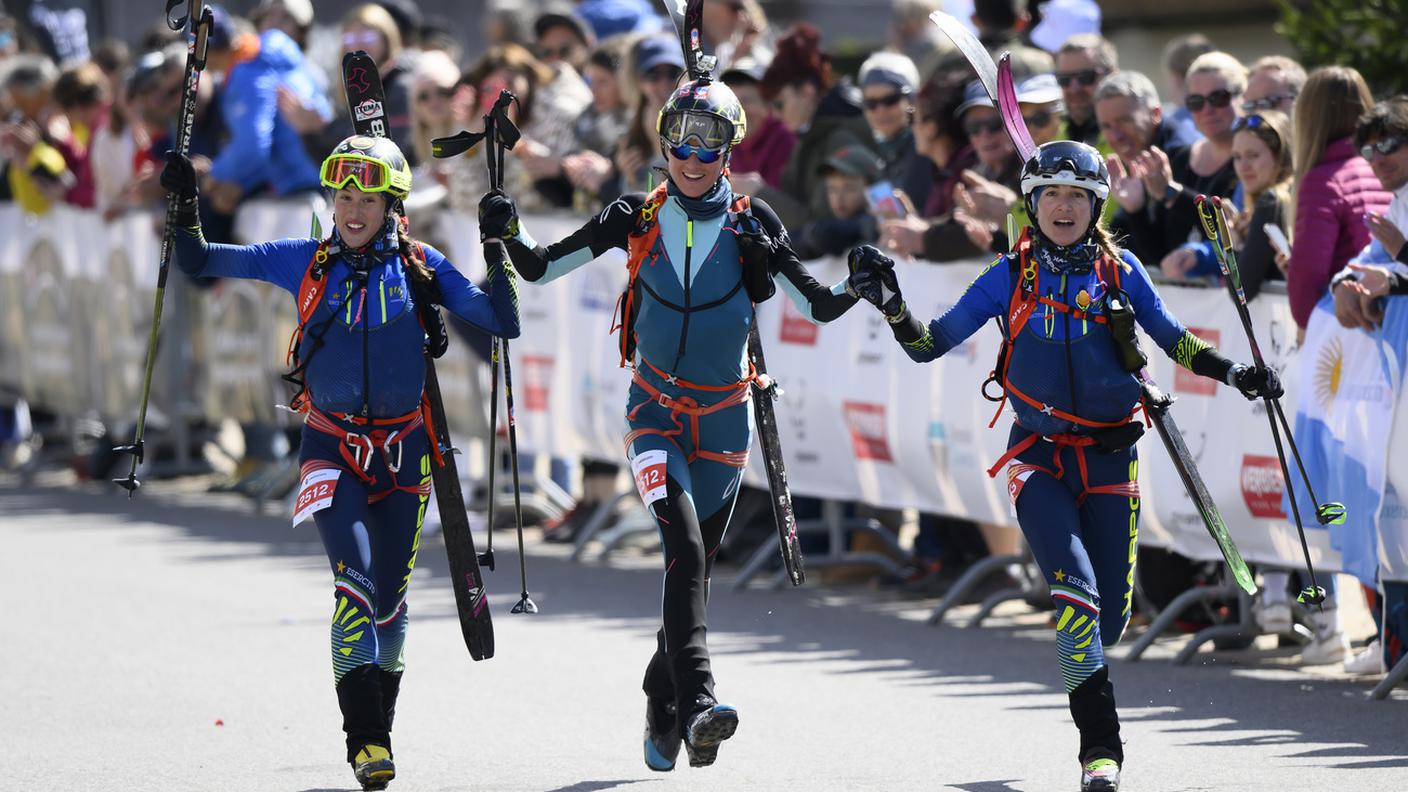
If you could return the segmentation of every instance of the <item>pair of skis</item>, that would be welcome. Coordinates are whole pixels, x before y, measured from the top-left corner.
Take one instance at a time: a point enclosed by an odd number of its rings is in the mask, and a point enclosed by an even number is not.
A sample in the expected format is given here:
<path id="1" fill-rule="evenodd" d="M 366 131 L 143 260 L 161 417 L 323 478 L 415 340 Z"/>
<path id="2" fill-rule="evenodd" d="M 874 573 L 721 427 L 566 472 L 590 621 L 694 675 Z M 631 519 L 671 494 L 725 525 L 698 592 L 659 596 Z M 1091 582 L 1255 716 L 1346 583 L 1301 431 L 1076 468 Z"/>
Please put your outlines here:
<path id="1" fill-rule="evenodd" d="M 1257 592 L 1253 576 L 1231 537 L 1226 524 L 1199 473 L 1169 410 L 1174 398 L 1159 389 L 1145 368 L 1137 374 L 1144 388 L 1144 401 L 1150 421 L 1164 445 L 1191 499 L 1238 585 L 1249 594 Z M 942 12 L 935 12 L 929 17 L 966 57 L 1000 114 L 1004 127 L 1023 161 L 1029 161 L 1038 151 L 1020 112 L 1010 62 L 1010 53 L 1005 53 L 996 64 L 978 39 L 954 17 Z M 1304 602 L 1318 602 L 1308 588 L 1302 596 Z M 1251 331 L 1243 300 L 1241 307 L 1249 336 Z M 1323 600 L 1323 590 L 1319 590 L 1319 597 Z"/>

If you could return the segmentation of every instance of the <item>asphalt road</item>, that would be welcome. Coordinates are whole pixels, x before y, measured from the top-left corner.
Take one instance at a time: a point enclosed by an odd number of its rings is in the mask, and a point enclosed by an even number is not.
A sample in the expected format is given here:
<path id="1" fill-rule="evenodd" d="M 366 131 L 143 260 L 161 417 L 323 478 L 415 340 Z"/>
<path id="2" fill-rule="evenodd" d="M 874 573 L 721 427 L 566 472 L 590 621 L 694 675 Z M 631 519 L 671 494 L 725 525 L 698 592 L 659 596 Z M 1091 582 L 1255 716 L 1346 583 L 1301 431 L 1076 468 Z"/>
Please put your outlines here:
<path id="1" fill-rule="evenodd" d="M 562 792 L 702 790 L 940 790 L 1045 792 L 1077 789 L 1076 741 L 1044 616 L 1015 608 L 982 630 L 923 627 L 924 603 L 896 602 L 862 588 L 732 592 L 714 587 L 710 639 L 719 694 L 741 710 L 741 725 L 713 768 L 653 774 L 641 762 L 642 695 L 638 688 L 658 617 L 659 573 L 643 554 L 613 567 L 568 562 L 558 546 L 530 546 L 529 574 L 539 616 L 509 616 L 519 585 L 511 542 L 500 536 L 499 569 L 490 579 L 499 654 L 488 662 L 471 663 L 458 634 L 439 536 L 423 543 L 411 597 L 408 666 L 396 724 L 397 789 Z M 5 746 L 4 788 L 19 790 L 355 790 L 343 751 L 327 649 L 331 575 L 313 529 L 290 530 L 286 516 L 255 517 L 240 501 L 172 485 L 149 485 L 134 501 L 87 485 L 22 490 L 0 481 L 0 591 L 4 591 L 4 671 L 0 675 L 0 745 Z M 1127 792 L 1408 790 L 1408 690 L 1383 703 L 1367 700 L 1368 683 L 1298 668 L 1286 652 L 1210 653 L 1186 668 L 1166 662 L 1179 641 L 1173 638 L 1140 663 L 1114 662 L 1113 675 L 1125 725 Z"/>

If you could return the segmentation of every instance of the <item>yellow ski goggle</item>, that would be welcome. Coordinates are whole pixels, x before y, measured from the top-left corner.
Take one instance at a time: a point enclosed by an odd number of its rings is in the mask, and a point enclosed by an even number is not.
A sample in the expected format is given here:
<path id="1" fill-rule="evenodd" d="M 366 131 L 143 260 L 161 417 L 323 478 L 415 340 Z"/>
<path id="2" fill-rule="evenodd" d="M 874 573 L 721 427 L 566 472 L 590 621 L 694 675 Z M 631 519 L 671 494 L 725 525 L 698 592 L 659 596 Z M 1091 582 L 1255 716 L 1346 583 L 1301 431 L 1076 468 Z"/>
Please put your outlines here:
<path id="1" fill-rule="evenodd" d="M 362 192 L 387 192 L 404 194 L 409 192 L 409 184 L 402 184 L 403 181 L 409 181 L 406 174 L 391 171 L 382 162 L 365 156 L 353 154 L 337 154 L 323 161 L 320 177 L 322 185 L 334 189 L 341 189 L 353 183 Z"/>

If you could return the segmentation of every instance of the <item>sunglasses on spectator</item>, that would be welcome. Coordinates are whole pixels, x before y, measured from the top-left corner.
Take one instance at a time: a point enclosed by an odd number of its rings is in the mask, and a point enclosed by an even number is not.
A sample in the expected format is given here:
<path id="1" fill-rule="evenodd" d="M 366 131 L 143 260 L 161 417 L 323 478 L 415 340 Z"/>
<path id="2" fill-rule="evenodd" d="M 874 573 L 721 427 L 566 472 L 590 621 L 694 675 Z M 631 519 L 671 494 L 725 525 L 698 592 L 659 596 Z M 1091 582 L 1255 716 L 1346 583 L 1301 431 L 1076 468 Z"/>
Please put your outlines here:
<path id="1" fill-rule="evenodd" d="M 1273 109 L 1282 102 L 1288 100 L 1293 100 L 1298 96 L 1294 92 L 1286 95 L 1270 95 L 1260 99 L 1243 102 L 1241 106 L 1244 111 L 1249 113 L 1259 110 L 1268 110 Z"/>
<path id="2" fill-rule="evenodd" d="M 1062 88 L 1069 88 L 1076 82 L 1085 87 L 1093 86 L 1098 80 L 1106 74 L 1105 70 L 1088 69 L 1072 72 L 1059 72 L 1055 74 L 1058 85 Z"/>
<path id="3" fill-rule="evenodd" d="M 1261 115 L 1253 114 L 1236 119 L 1231 127 L 1234 132 L 1244 129 L 1253 129 L 1259 127 L 1264 123 L 1264 119 Z"/>
<path id="4" fill-rule="evenodd" d="M 1023 114 L 1023 120 L 1029 128 L 1034 127 L 1039 128 L 1047 126 L 1053 120 L 1053 113 L 1046 110 L 1042 110 L 1027 114 Z"/>
<path id="5" fill-rule="evenodd" d="M 444 99 L 450 98 L 455 92 L 454 88 L 433 88 L 420 91 L 415 95 L 416 102 L 427 103 L 437 98 Z"/>
<path id="6" fill-rule="evenodd" d="M 969 120 L 963 122 L 963 128 L 970 138 L 978 136 L 980 133 L 993 134 L 1003 131 L 1004 125 L 1000 117 L 984 121 L 975 119 Z"/>
<path id="7" fill-rule="evenodd" d="M 366 46 L 376 44 L 381 40 L 381 36 L 378 32 L 369 30 L 358 32 L 348 32 L 344 34 L 342 39 L 344 46 Z"/>
<path id="8" fill-rule="evenodd" d="M 644 81 L 651 83 L 667 80 L 673 83 L 677 81 L 682 73 L 682 69 L 672 65 L 656 66 L 644 74 Z"/>
<path id="9" fill-rule="evenodd" d="M 1374 143 L 1366 144 L 1360 147 L 1359 152 L 1364 159 L 1371 160 L 1375 152 L 1385 156 L 1392 155 L 1400 149 L 1405 142 L 1402 138 L 1394 137 L 1386 137 Z"/>
<path id="10" fill-rule="evenodd" d="M 884 96 L 862 99 L 863 108 L 870 111 L 878 110 L 882 107 L 892 107 L 898 104 L 906 98 L 906 94 L 902 92 L 898 92 Z"/>
<path id="11" fill-rule="evenodd" d="M 1218 109 L 1228 108 L 1235 94 L 1227 89 L 1220 89 L 1206 95 L 1196 94 L 1187 95 L 1184 102 L 1185 106 L 1190 113 L 1200 112 L 1206 105 Z"/>
<path id="12" fill-rule="evenodd" d="M 539 54 L 544 59 L 555 59 L 566 60 L 572 51 L 573 45 L 568 44 L 555 49 L 551 48 L 539 48 Z"/>
<path id="13" fill-rule="evenodd" d="M 686 143 L 681 145 L 671 146 L 667 149 L 673 158 L 683 161 L 694 155 L 701 164 L 710 164 L 718 160 L 723 155 L 723 148 L 713 149 Z"/>

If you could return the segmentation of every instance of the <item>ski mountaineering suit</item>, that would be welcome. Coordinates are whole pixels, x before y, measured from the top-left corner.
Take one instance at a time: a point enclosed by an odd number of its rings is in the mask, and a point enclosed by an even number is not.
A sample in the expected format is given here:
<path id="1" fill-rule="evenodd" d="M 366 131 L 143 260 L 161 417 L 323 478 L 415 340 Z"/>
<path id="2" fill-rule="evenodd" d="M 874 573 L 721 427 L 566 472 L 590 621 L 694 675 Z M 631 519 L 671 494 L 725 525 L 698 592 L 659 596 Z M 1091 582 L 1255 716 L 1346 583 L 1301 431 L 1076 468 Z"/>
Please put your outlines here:
<path id="1" fill-rule="evenodd" d="M 1074 720 L 1082 734 L 1081 760 L 1093 749 L 1102 749 L 1122 763 L 1117 717 L 1102 648 L 1119 642 L 1131 614 L 1140 503 L 1134 442 L 1141 429 L 1130 422 L 1141 405 L 1141 383 L 1121 362 L 1109 320 L 1111 296 L 1121 293 L 1145 333 L 1178 364 L 1203 375 L 1224 381 L 1231 366 L 1210 344 L 1189 332 L 1166 308 L 1142 264 L 1126 250 L 1119 263 L 1102 254 L 1094 262 L 1074 263 L 1040 250 L 1028 230 L 1012 253 L 1002 256 L 981 272 L 951 309 L 922 328 L 912 319 L 912 332 L 897 325 L 895 335 L 913 361 L 928 362 L 950 351 L 994 317 L 1015 337 L 1007 346 L 1003 384 L 1015 412 L 1008 452 L 987 471 L 994 477 L 1006 465 L 1008 488 L 1021 529 L 1049 586 L 1055 607 L 1058 657 Z"/>
<path id="2" fill-rule="evenodd" d="M 634 285 L 622 299 L 633 307 L 634 324 L 621 330 L 634 338 L 633 379 L 626 406 L 625 451 L 642 497 L 656 519 L 664 548 L 663 623 L 643 687 L 652 700 L 676 703 L 682 718 L 696 708 L 700 695 L 713 700 L 713 681 L 706 641 L 706 604 L 711 567 L 729 521 L 747 460 L 753 429 L 749 401 L 756 376 L 744 352 L 755 314 L 740 250 L 740 235 L 756 221 L 774 244 L 767 262 L 767 279 L 780 274 L 782 287 L 806 317 L 820 324 L 837 318 L 857 302 L 840 283 L 828 291 L 803 269 L 776 214 L 764 203 L 735 197 L 726 176 L 702 199 L 685 198 L 668 182 L 649 195 L 623 195 L 575 232 L 555 244 L 539 247 L 523 228 L 505 240 L 516 270 L 528 281 L 545 282 L 561 277 L 613 248 L 626 249 L 640 262 Z"/>
<path id="3" fill-rule="evenodd" d="M 312 514 L 334 573 L 334 609 L 331 628 L 331 658 L 348 731 L 349 758 L 364 743 L 390 746 L 388 730 L 403 664 L 403 647 L 408 621 L 406 599 L 431 486 L 431 450 L 423 404 L 426 338 L 409 273 L 396 246 L 395 219 L 389 219 L 365 256 L 342 255 L 337 231 L 329 240 L 287 239 L 248 246 L 206 244 L 198 226 L 177 230 L 175 242 L 177 264 L 191 276 L 245 278 L 267 281 L 300 298 L 316 256 L 322 258 L 325 286 L 298 342 L 299 360 L 306 362 L 305 418 L 300 456 L 302 480 L 294 524 Z M 488 333 L 510 338 L 519 336 L 519 322 L 512 275 L 491 272 L 490 293 L 482 292 L 435 249 L 424 245 L 420 249 L 439 289 L 439 304 Z M 360 693 L 344 692 L 344 677 L 378 671 L 382 717 L 349 717 L 374 685 L 359 685 Z M 348 259 L 365 261 L 366 267 L 358 270 Z"/>

